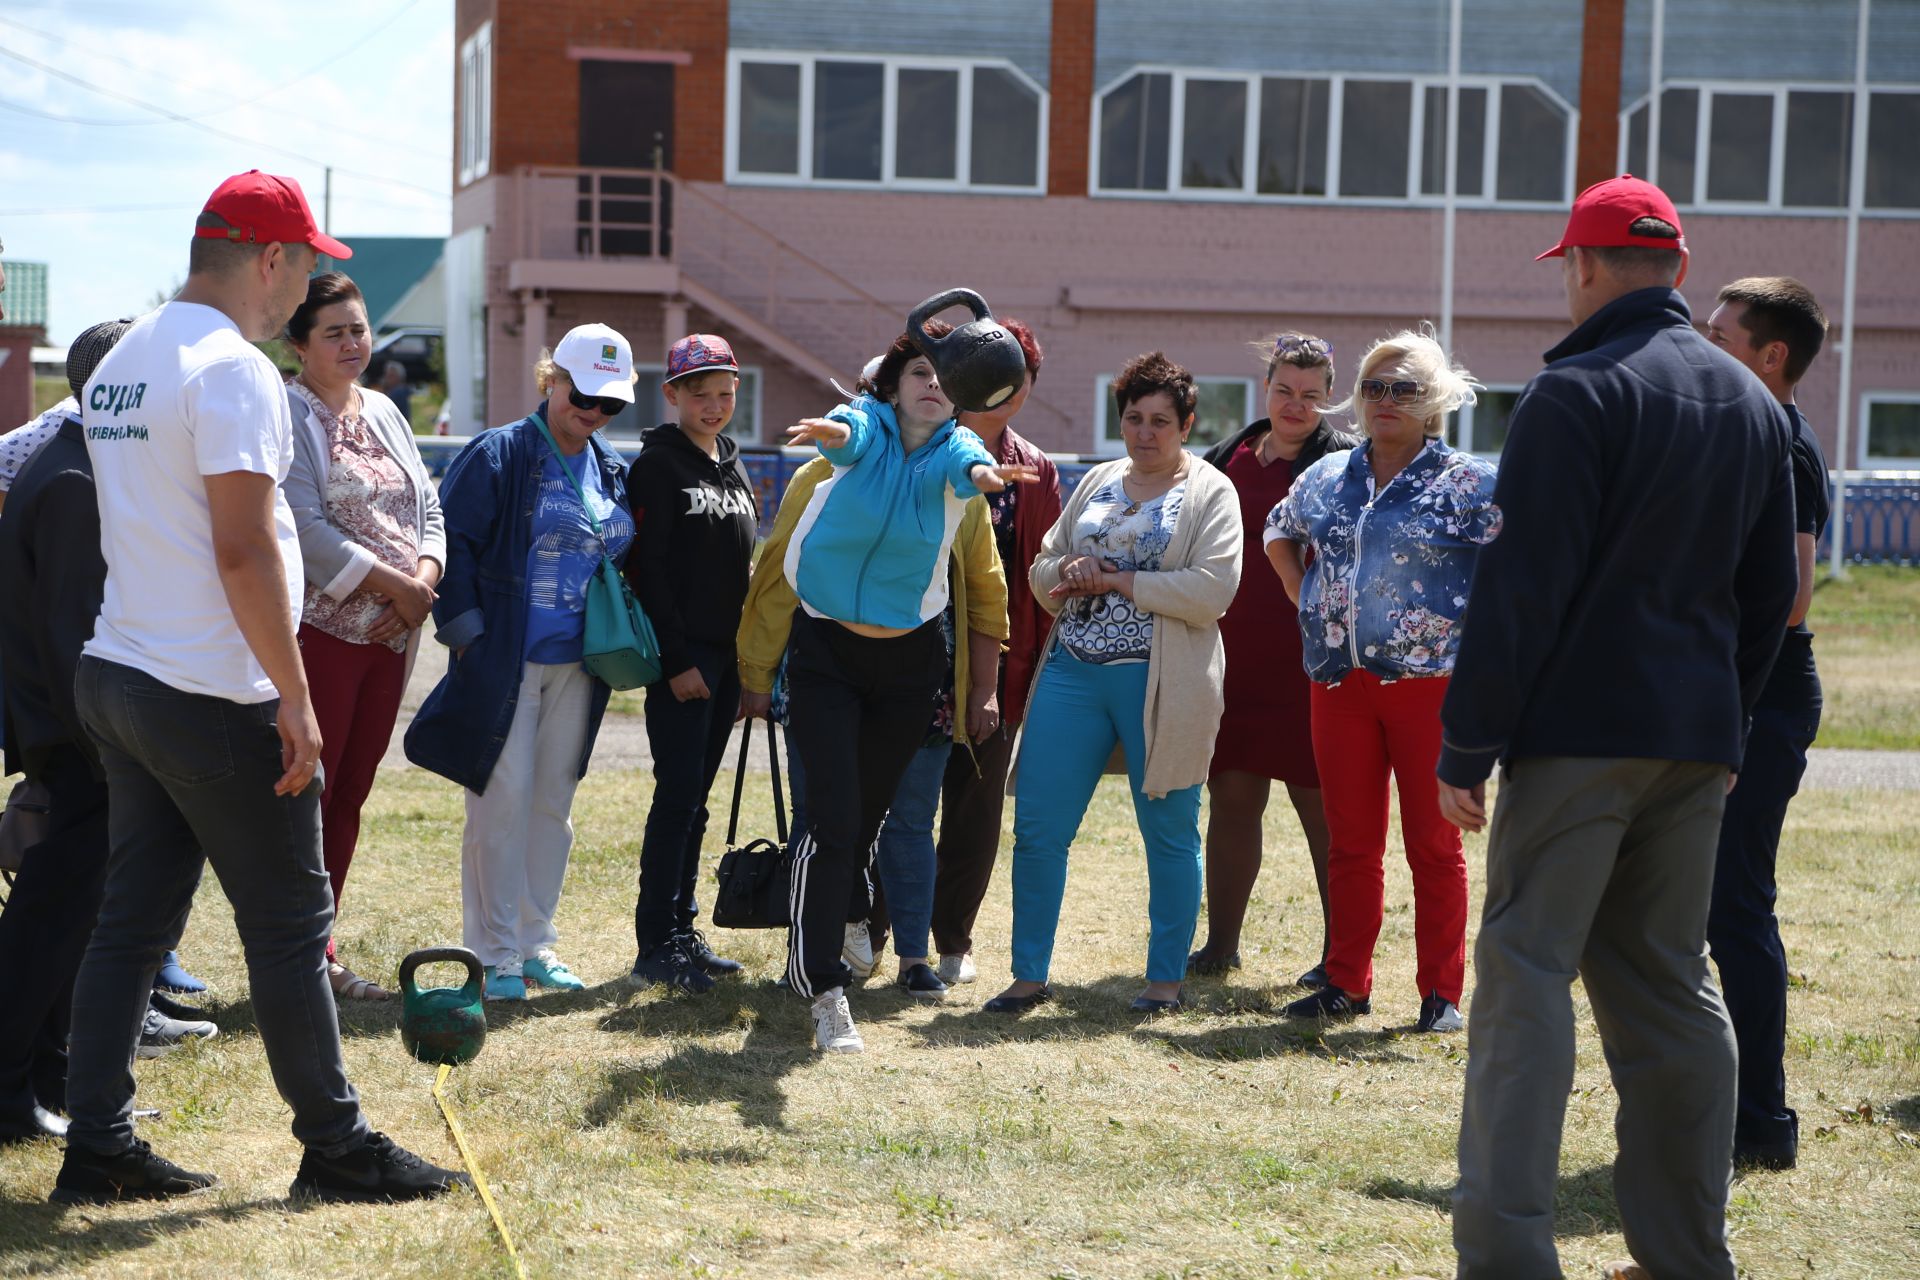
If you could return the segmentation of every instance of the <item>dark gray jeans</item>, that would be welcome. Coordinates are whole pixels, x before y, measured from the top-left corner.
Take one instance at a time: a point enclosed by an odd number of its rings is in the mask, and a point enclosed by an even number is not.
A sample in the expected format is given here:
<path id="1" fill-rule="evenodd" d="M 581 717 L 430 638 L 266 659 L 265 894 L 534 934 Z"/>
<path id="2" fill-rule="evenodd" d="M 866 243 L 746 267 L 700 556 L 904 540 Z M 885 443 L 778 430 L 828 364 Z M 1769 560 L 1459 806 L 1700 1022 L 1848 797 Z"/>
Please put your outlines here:
<path id="1" fill-rule="evenodd" d="M 107 779 L 109 859 L 101 912 L 75 982 L 68 1085 L 69 1142 L 108 1155 L 132 1145 L 133 1055 L 155 972 L 182 927 L 204 864 L 210 864 L 232 906 L 248 967 L 253 1008 L 276 1087 L 292 1110 L 295 1138 L 326 1155 L 338 1155 L 362 1143 L 369 1129 L 344 1068 L 334 999 L 326 975 L 325 950 L 333 919 L 333 900 L 320 845 L 320 776 L 300 796 L 276 797 L 272 787 L 283 772 L 274 701 L 248 705 L 178 690 L 128 666 L 83 656 L 76 673 L 76 707 L 99 748 Z"/>

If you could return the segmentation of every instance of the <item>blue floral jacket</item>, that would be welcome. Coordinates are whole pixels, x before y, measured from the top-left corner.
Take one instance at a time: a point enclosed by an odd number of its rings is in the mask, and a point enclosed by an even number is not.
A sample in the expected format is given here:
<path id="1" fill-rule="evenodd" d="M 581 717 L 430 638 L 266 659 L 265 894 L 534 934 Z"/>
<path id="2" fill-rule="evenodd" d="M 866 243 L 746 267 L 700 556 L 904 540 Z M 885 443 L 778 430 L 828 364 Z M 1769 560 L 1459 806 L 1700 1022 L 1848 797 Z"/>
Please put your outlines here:
<path id="1" fill-rule="evenodd" d="M 1314 554 L 1302 584 L 1299 611 L 1306 672 L 1314 682 L 1335 683 L 1357 668 L 1387 679 L 1449 675 L 1457 653 L 1477 548 L 1499 536 L 1503 517 L 1492 499 L 1496 470 L 1491 462 L 1452 450 L 1436 438 L 1376 495 L 1367 445 L 1325 455 L 1302 474 L 1267 519 L 1264 540 L 1288 539 L 1308 544 Z"/>

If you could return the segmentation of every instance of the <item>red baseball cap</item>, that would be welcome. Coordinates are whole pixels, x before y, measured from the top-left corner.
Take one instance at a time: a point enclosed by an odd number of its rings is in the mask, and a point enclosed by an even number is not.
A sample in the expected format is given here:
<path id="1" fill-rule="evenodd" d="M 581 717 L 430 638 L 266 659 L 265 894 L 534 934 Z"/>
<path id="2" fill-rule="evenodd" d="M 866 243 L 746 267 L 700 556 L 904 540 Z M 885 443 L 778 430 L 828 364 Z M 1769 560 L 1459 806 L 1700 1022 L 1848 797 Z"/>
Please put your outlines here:
<path id="1" fill-rule="evenodd" d="M 202 211 L 219 215 L 232 228 L 197 227 L 195 238 L 226 239 L 252 244 L 284 243 L 309 245 L 319 253 L 338 259 L 350 259 L 353 250 L 319 230 L 300 185 L 293 178 L 266 174 L 256 169 L 227 179 L 211 194 Z"/>
<path id="2" fill-rule="evenodd" d="M 1580 193 L 1573 205 L 1563 236 L 1558 244 L 1536 257 L 1535 261 L 1564 255 L 1570 247 L 1645 247 L 1681 251 L 1686 248 L 1684 233 L 1677 239 L 1632 234 L 1631 225 L 1642 217 L 1653 217 L 1671 224 L 1678 232 L 1682 226 L 1671 199 L 1655 185 L 1627 174 L 1595 184 Z"/>

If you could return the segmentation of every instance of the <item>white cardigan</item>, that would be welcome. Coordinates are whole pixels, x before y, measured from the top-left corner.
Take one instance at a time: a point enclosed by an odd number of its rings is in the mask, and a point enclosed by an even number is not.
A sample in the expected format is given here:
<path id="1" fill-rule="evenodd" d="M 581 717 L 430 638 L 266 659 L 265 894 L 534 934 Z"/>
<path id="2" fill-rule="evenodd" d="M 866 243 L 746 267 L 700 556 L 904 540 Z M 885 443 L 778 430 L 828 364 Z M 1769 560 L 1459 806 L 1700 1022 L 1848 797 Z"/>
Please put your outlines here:
<path id="1" fill-rule="evenodd" d="M 1191 463 L 1179 519 L 1158 571 L 1138 571 L 1134 580 L 1134 603 L 1154 617 L 1144 711 L 1147 757 L 1143 770 L 1143 789 L 1151 799 L 1206 781 L 1215 739 L 1223 711 L 1224 647 L 1217 621 L 1235 597 L 1241 573 L 1244 537 L 1238 493 L 1222 472 L 1196 456 Z M 1044 540 L 1028 576 L 1036 598 L 1054 617 L 1031 688 L 1037 691 L 1051 650 L 1062 602 L 1047 593 L 1061 581 L 1060 568 L 1069 557 L 1092 549 L 1072 545 L 1073 530 L 1092 496 L 1105 484 L 1124 475 L 1130 463 L 1121 459 L 1096 466 L 1082 479 Z"/>

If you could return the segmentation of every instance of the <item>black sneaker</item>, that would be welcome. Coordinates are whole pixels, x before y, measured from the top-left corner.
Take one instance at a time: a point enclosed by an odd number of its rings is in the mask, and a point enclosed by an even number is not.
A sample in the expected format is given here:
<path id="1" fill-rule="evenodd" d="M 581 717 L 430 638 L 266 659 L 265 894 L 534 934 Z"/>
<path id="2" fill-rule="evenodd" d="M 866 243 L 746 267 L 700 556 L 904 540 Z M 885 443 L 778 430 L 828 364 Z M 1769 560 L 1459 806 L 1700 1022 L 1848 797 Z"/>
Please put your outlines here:
<path id="1" fill-rule="evenodd" d="M 740 962 L 720 955 L 713 951 L 702 933 L 696 929 L 689 929 L 679 935 L 675 940 L 695 968 L 708 975 L 716 977 L 735 976 L 743 971 L 744 965 Z"/>
<path id="2" fill-rule="evenodd" d="M 1283 1016 L 1300 1019 L 1315 1018 L 1327 1021 L 1347 1021 L 1371 1012 L 1369 997 L 1352 998 L 1339 988 L 1329 985 L 1312 994 L 1286 1005 L 1282 1011 Z"/>
<path id="3" fill-rule="evenodd" d="M 935 972 L 932 967 L 924 963 L 913 965 L 897 979 L 896 985 L 915 998 L 934 1000 L 944 1000 L 949 992 L 949 986 Z"/>
<path id="4" fill-rule="evenodd" d="M 290 1198 L 356 1202 L 399 1202 L 439 1196 L 456 1186 L 472 1187 L 471 1179 L 463 1173 L 434 1166 L 396 1144 L 383 1133 L 372 1132 L 364 1144 L 343 1155 L 329 1158 L 308 1147 L 289 1191 Z"/>
<path id="5" fill-rule="evenodd" d="M 70 1143 L 50 1198 L 54 1204 L 99 1205 L 126 1199 L 162 1199 L 194 1193 L 213 1187 L 217 1180 L 212 1174 L 191 1172 L 155 1154 L 147 1142 L 136 1139 L 127 1150 L 107 1157 Z"/>
<path id="6" fill-rule="evenodd" d="M 628 978 L 629 985 L 641 989 L 661 984 L 693 994 L 703 993 L 713 988 L 716 980 L 695 966 L 692 959 L 676 940 L 670 939 L 655 946 L 637 960 Z"/>

